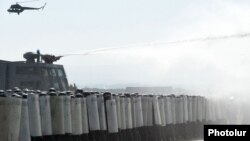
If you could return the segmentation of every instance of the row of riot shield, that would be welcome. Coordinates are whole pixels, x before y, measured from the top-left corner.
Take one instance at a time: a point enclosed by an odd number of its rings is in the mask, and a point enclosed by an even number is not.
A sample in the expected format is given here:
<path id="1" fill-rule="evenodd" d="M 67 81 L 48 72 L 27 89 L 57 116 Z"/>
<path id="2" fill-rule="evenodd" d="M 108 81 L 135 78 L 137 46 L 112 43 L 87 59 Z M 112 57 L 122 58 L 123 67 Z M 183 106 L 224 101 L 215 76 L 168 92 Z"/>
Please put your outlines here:
<path id="1" fill-rule="evenodd" d="M 108 92 L 103 93 L 95 92 L 84 92 L 78 89 L 75 93 L 69 92 L 58 92 L 51 88 L 48 92 L 32 91 L 18 91 L 10 92 L 0 91 L 0 129 L 3 129 L 0 133 L 0 141 L 174 141 L 196 139 L 202 138 L 204 124 L 208 124 L 220 122 L 225 116 L 220 115 L 219 108 L 216 104 L 201 96 L 173 95 L 153 95 L 127 94 L 112 94 Z"/>

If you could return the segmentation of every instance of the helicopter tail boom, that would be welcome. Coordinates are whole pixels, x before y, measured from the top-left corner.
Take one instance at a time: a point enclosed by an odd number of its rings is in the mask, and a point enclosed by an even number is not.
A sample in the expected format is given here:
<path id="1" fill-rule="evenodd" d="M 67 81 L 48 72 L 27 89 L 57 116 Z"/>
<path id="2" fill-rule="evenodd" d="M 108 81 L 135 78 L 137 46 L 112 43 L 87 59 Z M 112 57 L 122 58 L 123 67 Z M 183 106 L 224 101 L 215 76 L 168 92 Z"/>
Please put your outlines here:
<path id="1" fill-rule="evenodd" d="M 46 3 L 39 9 L 42 9 L 43 10 L 47 3 Z"/>
<path id="2" fill-rule="evenodd" d="M 28 7 L 21 7 L 25 10 L 38 10 L 42 9 L 43 10 L 46 5 L 46 2 L 42 7 L 38 8 Z"/>

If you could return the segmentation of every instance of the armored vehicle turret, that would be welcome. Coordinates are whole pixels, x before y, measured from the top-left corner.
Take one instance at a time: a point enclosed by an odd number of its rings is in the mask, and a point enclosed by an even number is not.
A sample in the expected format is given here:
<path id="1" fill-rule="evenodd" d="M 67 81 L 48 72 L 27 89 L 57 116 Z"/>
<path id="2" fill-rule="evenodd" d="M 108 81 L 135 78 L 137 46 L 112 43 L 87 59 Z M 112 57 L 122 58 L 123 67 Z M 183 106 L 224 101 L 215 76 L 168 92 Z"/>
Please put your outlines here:
<path id="1" fill-rule="evenodd" d="M 63 56 L 46 55 L 42 55 L 38 50 L 37 53 L 28 52 L 23 55 L 26 60 L 27 61 L 10 61 L 0 60 L 0 89 L 9 89 L 14 87 L 18 87 L 22 89 L 29 88 L 27 89 L 32 89 L 47 90 L 52 87 L 56 88 L 55 89 L 63 91 L 68 90 L 68 82 L 65 71 L 63 65 L 53 64 L 53 63 L 58 60 Z"/>

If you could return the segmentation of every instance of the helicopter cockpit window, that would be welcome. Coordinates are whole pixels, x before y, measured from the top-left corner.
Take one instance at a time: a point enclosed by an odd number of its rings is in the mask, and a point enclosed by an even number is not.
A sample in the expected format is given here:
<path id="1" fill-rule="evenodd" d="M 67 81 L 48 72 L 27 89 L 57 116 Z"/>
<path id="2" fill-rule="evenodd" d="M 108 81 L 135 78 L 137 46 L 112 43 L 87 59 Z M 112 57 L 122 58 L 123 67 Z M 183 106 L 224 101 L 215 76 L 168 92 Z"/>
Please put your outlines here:
<path id="1" fill-rule="evenodd" d="M 38 73 L 37 68 L 33 67 L 21 66 L 17 66 L 16 69 L 16 74 L 37 74 Z"/>

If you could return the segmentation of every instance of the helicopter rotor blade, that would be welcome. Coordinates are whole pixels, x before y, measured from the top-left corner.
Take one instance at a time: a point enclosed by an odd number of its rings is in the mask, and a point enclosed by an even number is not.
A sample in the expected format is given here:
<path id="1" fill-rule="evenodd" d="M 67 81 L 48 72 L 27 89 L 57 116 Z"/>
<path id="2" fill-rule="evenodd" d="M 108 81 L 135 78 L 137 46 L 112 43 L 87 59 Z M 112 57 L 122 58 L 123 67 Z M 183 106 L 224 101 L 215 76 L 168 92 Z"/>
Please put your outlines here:
<path id="1" fill-rule="evenodd" d="M 45 3 L 44 6 L 41 7 L 42 11 L 43 10 L 47 3 Z"/>
<path id="2" fill-rule="evenodd" d="M 18 3 L 26 3 L 30 2 L 41 1 L 39 0 L 27 0 L 29 1 L 25 1 L 17 2 Z"/>

